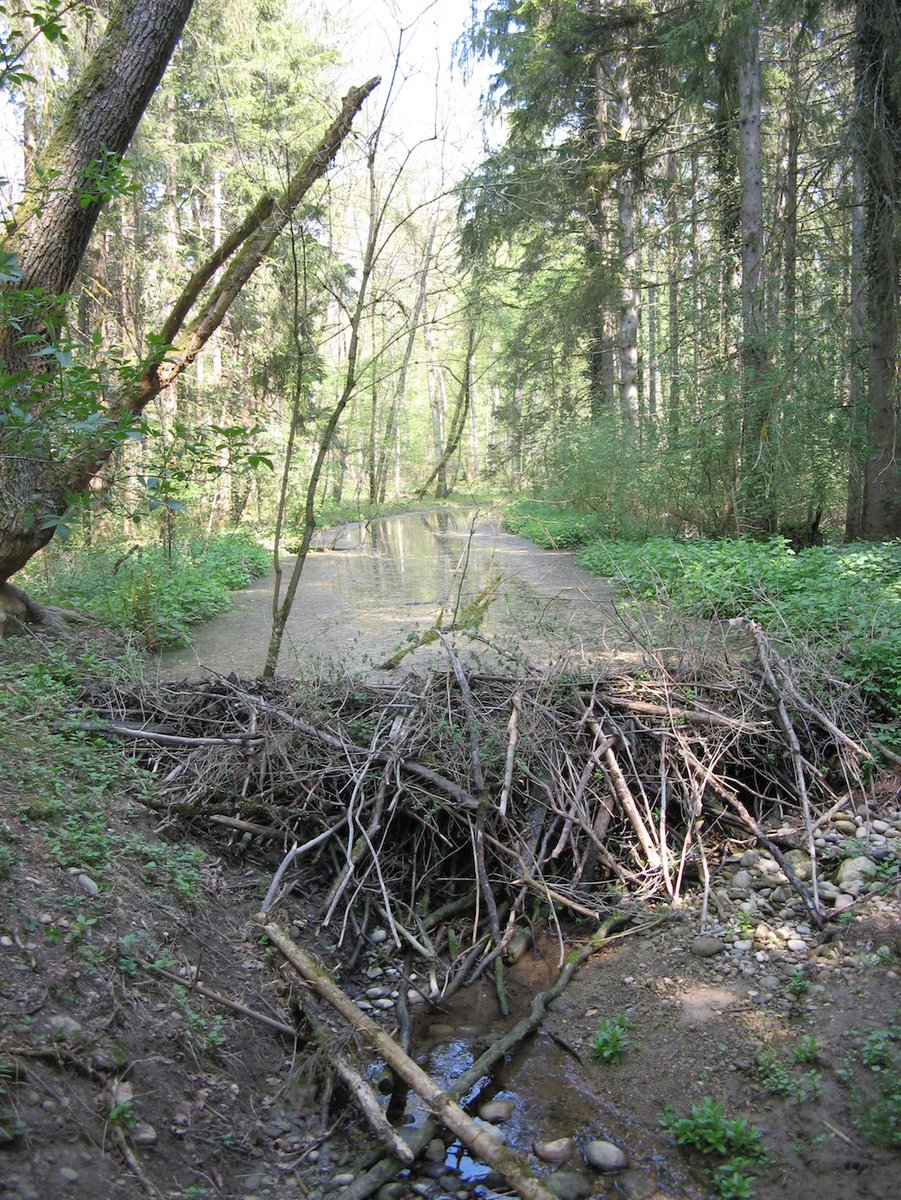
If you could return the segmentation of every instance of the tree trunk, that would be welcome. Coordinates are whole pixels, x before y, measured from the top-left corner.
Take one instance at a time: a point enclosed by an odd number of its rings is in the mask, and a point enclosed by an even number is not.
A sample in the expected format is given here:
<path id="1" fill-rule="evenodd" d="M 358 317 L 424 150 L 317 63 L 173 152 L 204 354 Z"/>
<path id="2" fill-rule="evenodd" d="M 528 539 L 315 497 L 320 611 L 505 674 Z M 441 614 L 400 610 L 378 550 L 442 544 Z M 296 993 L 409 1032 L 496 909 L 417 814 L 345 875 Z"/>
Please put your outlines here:
<path id="1" fill-rule="evenodd" d="M 57 518 L 67 509 L 72 494 L 82 493 L 119 442 L 112 434 L 123 422 L 138 414 L 196 358 L 313 184 L 324 175 L 361 105 L 380 80 L 374 79 L 345 95 L 339 114 L 279 197 L 266 194 L 244 221 L 191 277 L 168 317 L 160 338 L 163 345 L 174 342 L 204 287 L 229 258 L 233 258 L 181 340 L 177 352 L 146 368 L 137 386 L 119 393 L 105 414 L 106 421 L 98 435 L 86 434 L 82 447 L 66 462 L 54 461 L 48 447 L 31 445 L 26 453 L 0 453 L 0 583 L 4 582 L 51 539 Z M 96 218 L 96 203 L 80 208 L 79 195 L 84 166 L 101 158 L 105 147 L 123 152 L 143 109 L 159 79 L 190 6 L 190 0 L 124 0 L 111 19 L 108 30 L 48 149 L 47 164 L 60 171 L 73 195 L 67 203 L 58 179 L 50 201 L 38 212 L 39 197 L 29 194 L 17 214 L 18 229 L 0 244 L 0 249 L 15 250 L 25 274 L 21 286 L 41 287 L 55 295 L 68 288 Z M 0 338 L 8 369 L 20 369 L 27 389 L 29 347 L 17 345 L 8 330 Z M 134 117 L 125 137 L 120 114 L 126 108 Z M 64 131 L 77 143 L 74 151 L 66 150 Z M 41 405 L 29 398 L 33 414 L 40 417 Z M 71 245 L 80 246 L 79 259 L 72 256 Z M 48 225 L 46 246 L 38 235 Z M 87 224 L 86 234 L 75 218 Z"/>
<path id="2" fill-rule="evenodd" d="M 858 117 L 865 182 L 865 220 L 867 251 L 867 304 L 869 347 L 868 380 L 868 455 L 865 466 L 863 536 L 872 540 L 901 537 L 901 401 L 898 358 L 901 251 L 901 74 L 901 3 L 897 0 L 858 0 L 856 25 L 858 60 Z"/>
<path id="3" fill-rule="evenodd" d="M 73 92 L 50 142 L 40 157 L 41 174 L 33 173 L 12 230 L 0 242 L 0 249 L 16 254 L 21 274 L 18 289 L 39 289 L 54 297 L 69 291 L 100 212 L 100 199 L 82 204 L 90 167 L 108 154 L 123 155 L 150 98 L 159 82 L 190 11 L 194 0 L 121 0 L 113 12 L 100 45 Z M 38 445 L 19 455 L 5 447 L 0 459 L 0 584 L 24 565 L 53 536 L 54 524 L 49 518 L 65 509 L 67 484 L 61 480 L 61 465 L 53 461 L 46 446 Z M 17 342 L 18 334 L 9 325 L 0 330 L 0 355 L 9 374 L 21 373 L 26 404 L 34 417 L 40 417 L 41 397 L 26 394 L 34 347 Z M 54 175 L 51 189 L 44 182 L 50 171 Z M 25 332 L 34 334 L 41 327 L 36 324 Z"/>
<path id="4" fill-rule="evenodd" d="M 635 194 L 634 171 L 627 160 L 621 165 L 617 185 L 621 287 L 619 327 L 619 368 L 620 408 L 624 428 L 636 432 L 639 418 L 638 345 L 640 294 L 638 283 L 638 259 L 635 235 Z M 628 158 L 631 152 L 632 113 L 630 83 L 624 56 L 618 65 L 616 76 L 617 102 L 617 135 L 621 151 Z"/>
<path id="5" fill-rule="evenodd" d="M 667 402 L 667 440 L 672 448 L 678 440 L 680 424 L 680 345 L 679 285 L 678 278 L 680 263 L 678 222 L 677 171 L 675 152 L 669 149 L 666 162 L 667 182 L 666 220 L 667 226 L 668 313 L 669 360 L 668 364 L 669 384 Z"/>
<path id="6" fill-rule="evenodd" d="M 866 340 L 867 318 L 867 301 L 865 275 L 865 212 L 863 164 L 858 153 L 853 169 L 852 198 L 850 226 L 850 297 L 849 344 L 847 358 L 847 381 L 849 416 L 849 443 L 845 538 L 848 543 L 861 537 L 863 511 L 863 490 L 867 449 L 866 366 L 868 355 Z"/>
<path id="7" fill-rule="evenodd" d="M 743 412 L 742 437 L 742 512 L 745 532 L 753 536 L 764 536 L 775 531 L 775 518 L 770 483 L 770 425 L 772 402 L 766 347 L 764 273 L 764 222 L 762 178 L 760 36 L 757 0 L 752 5 L 749 26 L 743 35 L 738 74 L 739 119 L 738 140 L 739 175 L 741 188 L 741 256 L 742 344 L 741 349 Z"/>

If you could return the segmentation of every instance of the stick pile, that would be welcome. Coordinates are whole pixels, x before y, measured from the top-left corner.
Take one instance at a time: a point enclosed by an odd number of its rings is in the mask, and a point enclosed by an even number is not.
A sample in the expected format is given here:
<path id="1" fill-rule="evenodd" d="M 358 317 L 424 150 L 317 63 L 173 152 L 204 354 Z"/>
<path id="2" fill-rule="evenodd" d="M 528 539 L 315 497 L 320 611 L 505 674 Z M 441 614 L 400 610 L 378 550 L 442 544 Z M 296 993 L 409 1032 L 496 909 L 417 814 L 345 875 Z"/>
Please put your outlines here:
<path id="1" fill-rule="evenodd" d="M 288 680 L 243 682 L 222 677 L 91 698 L 103 731 L 133 741 L 137 755 L 159 780 L 153 803 L 181 822 L 262 838 L 280 864 L 261 910 L 270 914 L 285 891 L 301 884 L 306 897 L 317 897 L 319 923 L 335 928 L 339 945 L 360 945 L 374 926 L 386 928 L 393 942 L 422 960 L 432 995 L 446 995 L 493 966 L 502 1000 L 502 957 L 517 929 L 537 913 L 556 922 L 561 912 L 597 920 L 625 890 L 645 896 L 660 892 L 676 901 L 690 879 L 709 883 L 710 861 L 730 839 L 754 839 L 774 854 L 817 925 L 822 923 L 815 872 L 809 889 L 797 878 L 783 851 L 796 846 L 814 853 L 814 827 L 826 811 L 849 802 L 867 752 L 842 727 L 855 711 L 825 713 L 812 704 L 757 626 L 748 626 L 757 648 L 756 664 L 708 666 L 676 676 L 659 665 L 639 676 L 514 678 L 466 673 L 447 639 L 443 639 L 450 670 L 385 686 Z"/>

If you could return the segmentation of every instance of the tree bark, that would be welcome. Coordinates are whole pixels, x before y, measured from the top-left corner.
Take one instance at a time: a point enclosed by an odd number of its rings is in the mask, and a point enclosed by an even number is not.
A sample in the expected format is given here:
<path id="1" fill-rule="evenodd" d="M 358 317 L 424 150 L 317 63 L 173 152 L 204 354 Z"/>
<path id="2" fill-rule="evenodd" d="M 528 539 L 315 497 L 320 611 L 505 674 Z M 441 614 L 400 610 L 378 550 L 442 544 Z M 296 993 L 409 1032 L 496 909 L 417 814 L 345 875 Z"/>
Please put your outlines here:
<path id="1" fill-rule="evenodd" d="M 279 197 L 264 196 L 238 230 L 224 242 L 192 276 L 163 327 L 162 341 L 169 344 L 178 334 L 206 284 L 231 255 L 232 260 L 181 339 L 177 352 L 147 367 L 136 387 L 121 392 L 108 409 L 106 429 L 97 437 L 86 436 L 83 450 L 67 463 L 54 462 L 48 453 L 0 454 L 0 581 L 4 582 L 52 538 L 53 528 L 45 519 L 65 512 L 71 494 L 83 492 L 117 445 L 109 430 L 140 412 L 191 363 L 221 323 L 235 299 L 286 226 L 292 212 L 327 169 L 363 103 L 380 80 L 374 79 L 345 95 L 339 114 Z M 86 73 L 107 98 L 101 116 L 113 107 L 113 97 L 94 69 L 99 59 L 102 70 L 127 69 L 144 81 L 148 72 L 141 74 L 121 48 L 122 32 L 115 13 L 110 22 L 114 53 L 101 46 Z M 27 241 L 25 262 L 42 265 L 48 276 L 42 285 L 31 273 L 29 286 L 42 286 L 55 293 L 65 290 L 71 280 L 60 274 L 62 258 L 74 273 L 78 263 L 59 253 L 32 254 Z M 159 34 L 158 10 L 177 9 L 172 1 L 154 0 L 143 5 L 131 0 L 116 12 L 138 8 L 154 17 L 137 40 L 135 50 L 158 51 L 153 37 Z M 106 137 L 103 123 L 93 121 L 93 162 L 118 134 L 119 123 L 110 119 L 111 133 Z M 66 209 L 56 207 L 52 210 L 51 247 Z M 31 240 L 45 218 L 34 215 L 26 225 Z M 157 82 L 176 38 L 173 34 L 154 78 Z M 78 210 L 91 229 L 96 218 L 91 206 Z M 70 177 L 77 209 L 81 171 Z M 78 131 L 77 117 L 67 113 L 61 126 Z M 94 95 L 87 93 L 87 115 L 95 115 Z M 140 94 L 145 105 L 153 90 L 144 83 Z M 73 96 L 73 103 L 85 93 L 81 84 Z M 180 0 L 186 15 L 191 3 Z M 87 241 L 73 233 L 73 240 Z"/>
<path id="2" fill-rule="evenodd" d="M 739 119 L 738 138 L 739 175 L 741 188 L 741 255 L 742 345 L 741 350 L 743 410 L 742 433 L 742 489 L 744 532 L 754 536 L 765 536 L 775 530 L 775 517 L 770 486 L 770 424 L 772 404 L 766 345 L 764 273 L 764 227 L 761 130 L 761 91 L 759 5 L 754 0 L 742 41 L 738 74 Z"/>
<path id="3" fill-rule="evenodd" d="M 901 391 L 898 359 L 901 252 L 901 54 L 901 3 L 897 0 L 858 0 L 856 25 L 858 60 L 858 123 L 865 180 L 865 220 L 867 251 L 867 307 L 869 343 L 868 384 L 868 455 L 865 466 L 863 536 L 872 540 L 901 537 Z"/>
<path id="4" fill-rule="evenodd" d="M 88 189 L 89 168 L 110 153 L 120 158 L 127 148 L 151 95 L 159 82 L 190 11 L 194 0 L 120 0 L 111 16 L 102 41 L 71 96 L 60 121 L 40 159 L 41 173 L 32 172 L 12 228 L 0 241 L 0 249 L 15 254 L 21 274 L 18 290 L 39 289 L 53 298 L 66 293 L 73 282 L 100 212 L 100 198 L 82 203 Z M 66 487 L 59 463 L 52 461 L 48 449 L 39 442 L 31 444 L 26 453 L 17 453 L 17 445 L 0 445 L 0 584 L 24 565 L 53 536 L 53 525 L 42 520 L 49 514 L 60 514 L 66 506 Z M 41 396 L 28 392 L 34 346 L 19 342 L 20 333 L 8 325 L 0 330 L 0 356 L 8 373 L 20 376 L 24 402 L 34 417 L 41 417 Z M 37 333 L 43 326 L 37 322 L 23 332 Z M 112 446 L 97 464 L 110 456 Z"/>

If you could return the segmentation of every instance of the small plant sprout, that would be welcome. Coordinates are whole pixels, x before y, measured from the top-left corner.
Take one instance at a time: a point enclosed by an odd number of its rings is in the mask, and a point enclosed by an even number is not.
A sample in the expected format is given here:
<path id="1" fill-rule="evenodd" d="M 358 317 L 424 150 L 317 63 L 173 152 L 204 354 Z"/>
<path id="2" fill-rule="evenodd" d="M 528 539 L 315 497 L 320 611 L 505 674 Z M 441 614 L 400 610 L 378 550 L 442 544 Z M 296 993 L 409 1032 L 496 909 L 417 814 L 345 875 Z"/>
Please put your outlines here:
<path id="1" fill-rule="evenodd" d="M 792 1054 L 794 1060 L 798 1065 L 812 1064 L 819 1059 L 821 1052 L 821 1046 L 815 1035 L 804 1035 L 793 1049 Z"/>
<path id="2" fill-rule="evenodd" d="M 615 1017 L 600 1021 L 591 1044 L 594 1055 L 598 1060 L 608 1063 L 618 1063 L 621 1059 L 624 1052 L 629 1046 L 629 1040 L 626 1031 L 629 1022 L 624 1014 L 620 1014 Z"/>
<path id="3" fill-rule="evenodd" d="M 810 988 L 810 983 L 805 977 L 801 969 L 799 968 L 793 972 L 788 981 L 787 986 L 788 990 L 792 997 L 798 1000 L 806 996 Z"/>
<path id="4" fill-rule="evenodd" d="M 753 1172 L 767 1161 L 760 1130 L 743 1118 L 726 1118 L 723 1103 L 708 1096 L 692 1107 L 690 1117 L 679 1118 L 670 1106 L 664 1108 L 660 1126 L 672 1136 L 680 1146 L 694 1149 L 703 1155 L 715 1155 L 727 1161 L 712 1169 L 711 1176 L 716 1193 L 723 1200 L 749 1200 L 753 1195 Z"/>

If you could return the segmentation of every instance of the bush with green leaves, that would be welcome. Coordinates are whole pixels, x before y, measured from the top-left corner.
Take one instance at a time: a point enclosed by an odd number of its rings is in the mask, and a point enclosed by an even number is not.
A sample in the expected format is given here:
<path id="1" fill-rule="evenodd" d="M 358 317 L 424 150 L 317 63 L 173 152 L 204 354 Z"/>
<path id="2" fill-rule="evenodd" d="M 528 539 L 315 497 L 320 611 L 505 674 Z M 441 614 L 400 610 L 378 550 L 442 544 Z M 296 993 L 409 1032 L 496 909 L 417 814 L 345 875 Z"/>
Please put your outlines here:
<path id="1" fill-rule="evenodd" d="M 619 1062 L 623 1054 L 630 1044 L 627 1032 L 628 1020 L 624 1014 L 620 1014 L 613 1018 L 605 1019 L 600 1021 L 591 1043 L 592 1049 L 595 1057 L 602 1062 L 613 1063 Z"/>
<path id="2" fill-rule="evenodd" d="M 187 629 L 191 624 L 212 618 L 230 605 L 230 592 L 245 586 L 268 569 L 269 555 L 248 532 L 236 531 L 205 538 L 193 537 L 173 547 L 170 554 L 163 546 L 106 542 L 102 545 L 55 552 L 45 563 L 36 562 L 19 577 L 26 588 L 38 599 L 87 612 L 114 628 L 127 629 L 140 635 L 148 646 L 159 647 L 183 645 L 188 641 Z"/>
<path id="3" fill-rule="evenodd" d="M 771 635 L 787 641 L 800 640 L 825 648 L 837 658 L 837 669 L 850 681 L 856 683 L 889 715 L 901 711 L 901 542 L 814 547 L 796 552 L 782 537 L 763 543 L 738 540 L 685 540 L 654 538 L 640 544 L 597 539 L 583 546 L 578 561 L 593 573 L 618 578 L 639 599 L 664 600 L 679 610 L 705 618 L 751 617 L 761 622 Z"/>
<path id="4" fill-rule="evenodd" d="M 502 523 L 508 531 L 525 537 L 546 549 L 559 550 L 576 549 L 609 532 L 601 518 L 592 514 L 577 513 L 569 509 L 536 501 L 519 501 L 506 507 Z"/>
<path id="5" fill-rule="evenodd" d="M 670 1105 L 664 1108 L 660 1125 L 681 1147 L 693 1149 L 705 1156 L 714 1156 L 728 1161 L 712 1170 L 712 1179 L 718 1195 L 724 1200 L 749 1200 L 753 1195 L 753 1172 L 767 1161 L 760 1130 L 742 1117 L 726 1118 L 724 1104 L 707 1095 L 697 1104 L 693 1105 L 690 1117 L 678 1117 Z"/>

